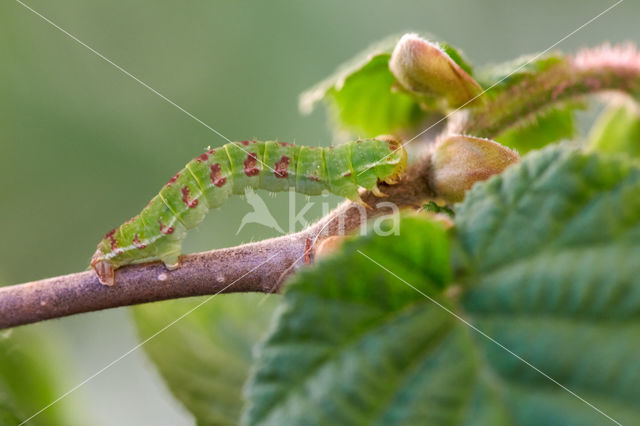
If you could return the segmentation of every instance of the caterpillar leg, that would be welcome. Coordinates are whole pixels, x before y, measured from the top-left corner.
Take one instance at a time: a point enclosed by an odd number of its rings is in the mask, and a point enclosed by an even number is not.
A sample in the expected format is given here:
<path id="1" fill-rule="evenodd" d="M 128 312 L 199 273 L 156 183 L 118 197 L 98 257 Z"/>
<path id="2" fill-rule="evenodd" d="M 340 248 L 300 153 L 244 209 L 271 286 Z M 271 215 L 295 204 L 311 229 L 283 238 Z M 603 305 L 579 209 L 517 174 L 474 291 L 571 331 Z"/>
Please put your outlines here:
<path id="1" fill-rule="evenodd" d="M 388 197 L 388 195 L 382 192 L 376 185 L 371 190 L 372 193 L 377 197 Z"/>
<path id="2" fill-rule="evenodd" d="M 179 252 L 175 252 L 170 254 L 164 255 L 160 259 L 164 264 L 167 270 L 174 270 L 178 268 L 179 266 L 179 257 L 180 253 Z"/>
<path id="3" fill-rule="evenodd" d="M 356 195 L 351 197 L 348 197 L 351 201 L 367 209 L 372 210 L 372 209 L 373 208 L 360 198 L 359 194 L 356 193 Z"/>
<path id="4" fill-rule="evenodd" d="M 98 278 L 100 283 L 107 286 L 113 286 L 115 283 L 115 271 L 114 266 L 102 259 L 102 252 L 98 250 L 92 257 L 91 266 L 95 272 Z"/>
<path id="5" fill-rule="evenodd" d="M 179 266 L 179 257 L 181 253 L 181 240 L 165 240 L 158 248 L 157 255 L 156 253 L 158 259 L 163 262 L 167 270 L 176 270 Z"/>

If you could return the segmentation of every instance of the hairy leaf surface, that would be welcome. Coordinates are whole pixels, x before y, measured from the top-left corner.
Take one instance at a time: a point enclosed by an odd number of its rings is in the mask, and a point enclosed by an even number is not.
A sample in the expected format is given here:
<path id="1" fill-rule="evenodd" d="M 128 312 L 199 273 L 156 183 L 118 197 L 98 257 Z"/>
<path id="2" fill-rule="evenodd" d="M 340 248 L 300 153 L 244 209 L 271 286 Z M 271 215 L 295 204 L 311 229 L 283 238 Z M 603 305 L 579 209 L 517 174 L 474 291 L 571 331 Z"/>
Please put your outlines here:
<path id="1" fill-rule="evenodd" d="M 451 248 L 454 279 L 450 279 L 447 234 L 435 224 L 416 218 L 403 221 L 399 237 L 367 237 L 348 244 L 335 256 L 301 274 L 289 285 L 277 324 L 259 353 L 258 364 L 248 387 L 249 405 L 244 418 L 250 424 L 292 423 L 482 425 L 607 424 L 611 420 L 595 409 L 626 425 L 640 419 L 640 372 L 635 359 L 640 350 L 640 280 L 640 200 L 640 169 L 625 161 L 554 147 L 530 155 L 504 173 L 474 187 L 457 209 Z M 531 364 L 581 397 L 583 401 L 535 370 Z"/>
<path id="2" fill-rule="evenodd" d="M 560 53 L 549 53 L 541 55 L 537 54 L 525 55 L 507 62 L 485 66 L 477 72 L 476 78 L 481 86 L 488 91 L 487 94 L 492 95 L 502 92 L 525 79 L 533 76 L 540 72 L 544 71 L 555 65 L 561 63 L 565 60 Z"/>
<path id="3" fill-rule="evenodd" d="M 458 241 L 463 253 L 459 277 L 465 290 L 460 300 L 463 311 L 478 327 L 517 354 L 621 423 L 630 424 L 640 417 L 640 371 L 634 358 L 640 350 L 640 262 L 635 261 L 640 257 L 640 169 L 623 160 L 554 147 L 527 156 L 520 166 L 508 169 L 504 174 L 474 188 L 457 211 Z M 517 424 L 603 424 L 608 419 L 482 336 L 473 335 L 488 369 L 505 392 L 505 403 Z"/>
<path id="4" fill-rule="evenodd" d="M 555 108 L 533 117 L 528 120 L 513 127 L 500 134 L 495 140 L 506 146 L 515 149 L 522 155 L 532 150 L 541 148 L 550 143 L 559 141 L 563 139 L 570 139 L 574 136 L 576 131 L 575 118 L 575 110 L 578 105 L 569 105 L 559 108 Z"/>
<path id="5" fill-rule="evenodd" d="M 427 294 L 436 296 L 449 281 L 448 242 L 444 231 L 439 224 L 412 217 L 401 222 L 401 236 L 381 237 L 371 236 L 348 243 L 339 255 L 302 272 L 286 289 L 284 306 L 279 315 L 276 328 L 262 348 L 257 370 L 248 389 L 250 405 L 246 419 L 249 424 L 414 424 L 423 413 L 433 419 L 447 415 L 447 409 L 439 404 L 440 398 L 453 398 L 452 404 L 460 398 L 455 385 L 465 381 L 465 372 L 451 367 L 457 363 L 470 364 L 464 353 L 465 333 L 453 331 L 457 326 L 445 312 L 424 303 L 424 296 L 377 266 L 367 256 L 388 266 Z M 432 377 L 431 384 L 425 384 L 426 377 Z"/>

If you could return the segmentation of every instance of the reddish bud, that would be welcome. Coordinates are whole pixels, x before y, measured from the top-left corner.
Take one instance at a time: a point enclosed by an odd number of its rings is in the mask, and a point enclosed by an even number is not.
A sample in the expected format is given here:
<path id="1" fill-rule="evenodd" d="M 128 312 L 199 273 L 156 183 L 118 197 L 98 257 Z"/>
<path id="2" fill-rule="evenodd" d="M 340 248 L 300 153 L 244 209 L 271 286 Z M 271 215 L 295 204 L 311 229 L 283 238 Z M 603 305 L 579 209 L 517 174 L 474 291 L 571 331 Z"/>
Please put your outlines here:
<path id="1" fill-rule="evenodd" d="M 492 175 L 500 173 L 510 165 L 518 162 L 520 157 L 516 152 L 492 140 L 460 135 L 454 135 L 442 140 L 435 145 L 432 155 L 431 185 L 437 195 L 449 203 L 462 201 L 466 192 L 475 182 L 487 180 Z"/>
<path id="2" fill-rule="evenodd" d="M 400 40 L 393 51 L 389 66 L 393 74 L 404 87 L 415 92 L 446 99 L 450 107 L 455 108 L 459 107 L 470 101 L 483 91 L 478 83 L 457 64 L 436 44 L 427 41 L 414 34 L 406 34 Z"/>

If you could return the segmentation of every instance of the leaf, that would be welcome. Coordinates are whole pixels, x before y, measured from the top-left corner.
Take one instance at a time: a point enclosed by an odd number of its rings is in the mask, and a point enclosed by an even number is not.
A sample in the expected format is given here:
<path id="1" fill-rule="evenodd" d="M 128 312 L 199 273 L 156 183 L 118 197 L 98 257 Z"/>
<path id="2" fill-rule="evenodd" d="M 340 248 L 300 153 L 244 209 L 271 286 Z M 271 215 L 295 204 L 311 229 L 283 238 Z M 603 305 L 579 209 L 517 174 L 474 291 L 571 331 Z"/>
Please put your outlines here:
<path id="1" fill-rule="evenodd" d="M 489 92 L 485 94 L 491 96 L 502 92 L 525 79 L 533 76 L 567 60 L 558 51 L 544 54 L 535 54 L 525 55 L 510 61 L 502 63 L 489 65 L 484 67 L 478 71 L 475 77 L 479 84 Z"/>
<path id="2" fill-rule="evenodd" d="M 310 113 L 319 101 L 324 101 L 328 107 L 334 128 L 355 137 L 374 137 L 381 134 L 410 134 L 419 126 L 442 117 L 441 113 L 437 112 L 433 106 L 428 107 L 425 99 L 421 96 L 399 88 L 396 79 L 389 69 L 388 65 L 392 49 L 401 36 L 393 35 L 373 45 L 339 68 L 334 74 L 300 95 L 300 110 L 306 114 Z M 448 44 L 440 43 L 444 51 L 462 68 L 468 73 L 473 71 L 460 52 Z"/>
<path id="3" fill-rule="evenodd" d="M 634 103 L 629 102 L 620 104 L 616 102 L 608 107 L 602 114 L 594 125 L 588 138 L 588 147 L 593 150 L 612 153 L 623 153 L 636 158 L 640 158 L 640 108 Z"/>
<path id="4" fill-rule="evenodd" d="M 21 421 L 17 415 L 17 411 L 12 402 L 10 397 L 5 389 L 0 389 L 0 424 L 5 425 L 18 425 Z"/>
<path id="5" fill-rule="evenodd" d="M 406 218 L 400 224 L 401 236 L 371 236 L 346 243 L 338 256 L 329 258 L 298 274 L 286 290 L 275 328 L 262 348 L 255 373 L 248 387 L 249 406 L 245 420 L 250 424 L 369 424 L 377 422 L 390 422 L 404 413 L 399 404 L 437 410 L 438 386 L 436 379 L 419 394 L 412 394 L 411 389 L 421 386 L 421 378 L 432 373 L 444 383 L 451 370 L 441 371 L 440 365 L 455 361 L 456 346 L 461 344 L 460 337 L 447 337 L 447 331 L 454 325 L 448 314 L 436 309 L 423 309 L 422 295 L 379 268 L 359 251 L 383 263 L 412 282 L 424 293 L 436 295 L 449 281 L 447 234 L 440 225 L 421 218 Z"/>
<path id="6" fill-rule="evenodd" d="M 415 127 L 427 117 L 428 113 L 421 108 L 417 100 L 404 91 L 394 90 L 395 78 L 388 68 L 389 54 L 383 53 L 371 57 L 369 61 L 359 69 L 345 77 L 344 82 L 329 87 L 322 93 L 322 89 L 316 89 L 315 93 L 303 94 L 301 102 L 301 110 L 306 111 L 320 92 L 327 104 L 335 127 L 351 134 L 363 137 L 374 137 L 380 134 L 397 134 L 398 130 L 411 129 Z"/>
<path id="7" fill-rule="evenodd" d="M 62 376 L 64 371 L 63 360 L 59 359 L 60 354 L 52 338 L 52 333 L 44 333 L 44 327 L 37 325 L 3 331 L 0 340 L 0 425 L 16 425 L 42 409 L 68 390 Z M 34 418 L 28 422 L 34 425 L 66 425 L 73 421 L 78 422 L 81 417 L 81 409 L 73 413 L 66 412 L 65 404 L 55 404 L 43 411 Z"/>
<path id="8" fill-rule="evenodd" d="M 512 148 L 518 150 L 520 154 L 524 154 L 532 150 L 541 148 L 550 143 L 574 137 L 576 131 L 575 118 L 575 110 L 582 105 L 574 103 L 560 108 L 554 108 L 533 117 L 528 120 L 508 129 L 495 139 L 502 144 Z"/>
<path id="9" fill-rule="evenodd" d="M 640 416 L 640 373 L 635 358 L 640 346 L 640 263 L 633 260 L 640 258 L 640 170 L 629 162 L 557 147 L 530 154 L 519 166 L 510 168 L 502 175 L 474 187 L 456 211 L 458 243 L 462 253 L 458 278 L 465 289 L 460 300 L 463 310 L 476 326 L 547 374 L 623 424 L 633 424 Z M 516 424 L 592 424 L 608 422 L 605 417 L 483 337 L 474 334 L 477 346 L 483 349 L 486 366 L 505 393 L 504 402 Z"/>
<path id="10" fill-rule="evenodd" d="M 449 206 L 445 205 L 440 205 L 433 201 L 429 201 L 423 205 L 422 210 L 427 212 L 438 213 L 443 213 L 451 218 L 455 217 L 455 212 Z"/>
<path id="11" fill-rule="evenodd" d="M 459 66 L 468 74 L 471 76 L 473 75 L 473 69 L 470 63 L 466 59 L 463 55 L 462 51 L 459 50 L 449 44 L 445 42 L 439 42 L 438 44 L 443 51 Z"/>
<path id="12" fill-rule="evenodd" d="M 370 424 L 489 425 L 606 424 L 609 419 L 514 356 L 518 355 L 622 424 L 634 424 L 640 416 L 640 373 L 636 360 L 640 344 L 640 263 L 640 179 L 640 169 L 628 162 L 553 146 L 532 154 L 500 175 L 475 185 L 456 209 L 456 229 L 452 237 L 451 252 L 456 286 L 446 287 L 450 280 L 447 236 L 441 228 L 420 218 L 403 220 L 399 237 L 370 236 L 350 242 L 337 255 L 299 274 L 288 287 L 273 330 L 259 352 L 256 367 L 248 386 L 249 405 L 244 416 L 248 424 Z M 472 326 L 493 338 L 495 343 L 468 326 Z"/>
<path id="13" fill-rule="evenodd" d="M 227 294 L 217 296 L 178 321 L 144 345 L 145 350 L 158 369 L 174 395 L 195 417 L 199 425 L 237 425 L 243 401 L 242 387 L 247 377 L 250 363 L 252 346 L 265 331 L 278 297 L 253 294 Z M 197 298 L 157 303 L 136 307 L 133 311 L 141 339 L 145 339 L 202 302 L 204 298 Z"/>

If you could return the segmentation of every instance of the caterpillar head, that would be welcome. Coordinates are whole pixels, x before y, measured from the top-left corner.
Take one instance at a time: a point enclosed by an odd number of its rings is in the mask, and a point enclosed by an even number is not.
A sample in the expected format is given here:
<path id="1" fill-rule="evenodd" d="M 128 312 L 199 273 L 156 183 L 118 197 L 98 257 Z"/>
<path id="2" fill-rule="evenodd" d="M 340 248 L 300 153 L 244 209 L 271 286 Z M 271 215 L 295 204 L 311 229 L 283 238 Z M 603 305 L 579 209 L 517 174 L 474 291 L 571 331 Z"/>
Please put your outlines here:
<path id="1" fill-rule="evenodd" d="M 100 247 L 98 248 L 92 257 L 90 265 L 95 272 L 101 284 L 109 286 L 113 286 L 115 283 L 115 271 L 112 265 L 106 261 L 105 256 Z"/>
<path id="2" fill-rule="evenodd" d="M 395 167 L 390 175 L 383 179 L 385 183 L 392 185 L 398 183 L 407 165 L 407 153 L 402 143 L 396 138 L 390 135 L 381 135 L 376 137 L 377 140 L 385 141 L 388 145 L 391 151 L 389 155 L 389 163 L 395 163 Z"/>

